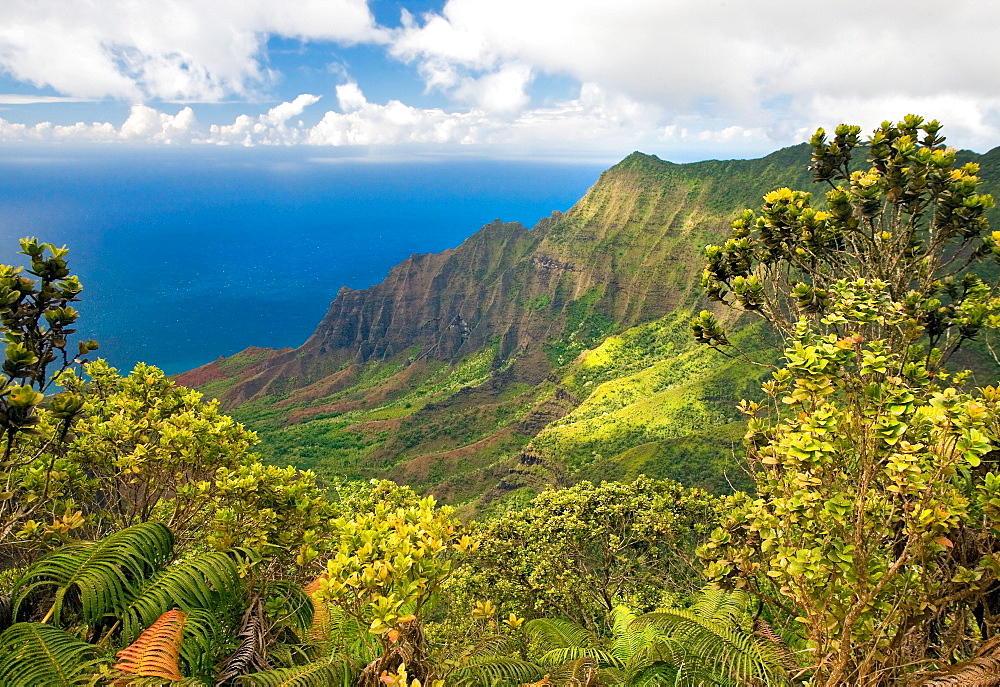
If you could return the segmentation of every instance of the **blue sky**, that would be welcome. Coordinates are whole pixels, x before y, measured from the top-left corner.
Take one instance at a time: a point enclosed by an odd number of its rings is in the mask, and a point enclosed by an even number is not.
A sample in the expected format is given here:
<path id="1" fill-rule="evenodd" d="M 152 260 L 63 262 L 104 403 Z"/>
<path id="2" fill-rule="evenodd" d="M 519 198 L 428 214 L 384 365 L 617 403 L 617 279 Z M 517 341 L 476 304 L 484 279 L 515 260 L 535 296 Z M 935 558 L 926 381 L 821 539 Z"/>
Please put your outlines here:
<path id="1" fill-rule="evenodd" d="M 637 148 L 673 160 L 752 156 L 804 140 L 815 128 L 847 121 L 869 128 L 913 111 L 943 121 L 952 144 L 984 152 L 1000 143 L 1000 45 L 993 34 L 1000 23 L 1000 4 L 975 0 L 888 2 L 805 0 L 273 0 L 100 0 L 5 0 L 0 10 L 0 145 L 99 144 L 152 145 L 277 145 L 323 147 L 344 154 L 412 155 L 414 150 L 507 157 L 554 156 L 616 159 Z"/>

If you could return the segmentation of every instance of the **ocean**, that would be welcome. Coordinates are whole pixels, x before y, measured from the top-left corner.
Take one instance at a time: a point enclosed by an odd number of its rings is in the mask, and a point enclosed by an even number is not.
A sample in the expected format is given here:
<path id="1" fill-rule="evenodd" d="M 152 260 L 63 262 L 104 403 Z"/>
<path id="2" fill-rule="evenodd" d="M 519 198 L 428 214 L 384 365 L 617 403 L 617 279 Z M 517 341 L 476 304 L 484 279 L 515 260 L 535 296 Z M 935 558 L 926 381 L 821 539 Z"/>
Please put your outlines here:
<path id="1" fill-rule="evenodd" d="M 84 282 L 78 337 L 99 340 L 99 355 L 124 372 L 142 360 L 175 374 L 252 346 L 299 346 L 312 332 L 340 287 L 364 288 L 382 280 L 390 268 L 413 253 L 437 252 L 457 245 L 495 217 L 532 227 L 540 218 L 569 208 L 595 181 L 608 162 L 491 160 L 479 158 L 373 159 L 337 157 L 318 149 L 125 149 L 0 149 L 0 263 L 22 264 L 16 240 L 26 235 L 69 248 L 69 266 Z"/>

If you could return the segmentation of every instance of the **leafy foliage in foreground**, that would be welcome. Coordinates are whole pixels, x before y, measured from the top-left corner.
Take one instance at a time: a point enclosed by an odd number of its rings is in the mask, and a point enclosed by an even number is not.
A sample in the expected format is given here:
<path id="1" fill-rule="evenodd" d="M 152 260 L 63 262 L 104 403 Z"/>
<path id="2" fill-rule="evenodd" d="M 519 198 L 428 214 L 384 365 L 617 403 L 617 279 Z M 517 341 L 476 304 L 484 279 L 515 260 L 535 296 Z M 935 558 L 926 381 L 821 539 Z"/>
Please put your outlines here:
<path id="1" fill-rule="evenodd" d="M 13 687 L 35 687 L 46 684 L 71 685 L 89 684 L 92 675 L 108 658 L 94 645 L 84 641 L 64 630 L 47 624 L 25 622 L 13 625 L 0 634 L 0 675 L 4 684 Z"/>
<path id="2" fill-rule="evenodd" d="M 626 604 L 648 611 L 676 595 L 695 591 L 702 585 L 694 551 L 716 525 L 718 498 L 697 490 L 687 489 L 674 482 L 640 478 L 628 484 L 608 482 L 595 485 L 585 481 L 568 489 L 548 490 L 536 497 L 528 507 L 503 513 L 483 523 L 473 536 L 481 543 L 468 564 L 459 571 L 449 591 L 463 598 L 496 600 L 502 613 L 514 612 L 532 617 L 559 615 L 594 631 L 601 631 L 606 618 L 617 605 Z"/>
<path id="3" fill-rule="evenodd" d="M 664 684 L 707 685 L 788 684 L 789 677 L 783 665 L 785 654 L 780 646 L 754 633 L 754 621 L 748 612 L 751 598 L 745 593 L 705 588 L 691 608 L 666 608 L 639 616 L 624 606 L 616 607 L 609 616 L 610 637 L 600 636 L 566 620 L 546 618 L 529 621 L 524 627 L 538 653 L 538 663 L 554 678 L 565 680 L 580 679 L 581 672 L 597 684 L 650 685 Z"/>
<path id="4" fill-rule="evenodd" d="M 704 283 L 711 295 L 758 314 L 786 332 L 785 364 L 762 386 L 770 401 L 741 404 L 750 421 L 746 441 L 758 497 L 732 496 L 726 521 L 702 550 L 710 579 L 746 588 L 795 615 L 807 639 L 814 684 L 896 684 L 917 666 L 961 660 L 973 645 L 995 635 L 1000 569 L 994 552 L 1000 550 L 995 446 L 1000 442 L 1000 393 L 992 387 L 965 390 L 968 373 L 949 370 L 948 360 L 967 342 L 1000 325 L 1000 303 L 995 288 L 965 268 L 1000 255 L 1000 232 L 989 232 L 985 214 L 993 199 L 978 192 L 977 165 L 955 166 L 955 151 L 944 147 L 939 124 L 912 115 L 897 124 L 886 122 L 869 138 L 869 169 L 850 171 L 851 154 L 860 145 L 859 128 L 842 125 L 831 142 L 821 129 L 813 139 L 815 177 L 830 184 L 826 211 L 812 208 L 809 194 L 782 188 L 767 195 L 759 215 L 748 210 L 737 220 L 727 244 L 707 247 Z M 711 346 L 728 347 L 728 337 L 707 311 L 692 323 L 697 338 Z"/>

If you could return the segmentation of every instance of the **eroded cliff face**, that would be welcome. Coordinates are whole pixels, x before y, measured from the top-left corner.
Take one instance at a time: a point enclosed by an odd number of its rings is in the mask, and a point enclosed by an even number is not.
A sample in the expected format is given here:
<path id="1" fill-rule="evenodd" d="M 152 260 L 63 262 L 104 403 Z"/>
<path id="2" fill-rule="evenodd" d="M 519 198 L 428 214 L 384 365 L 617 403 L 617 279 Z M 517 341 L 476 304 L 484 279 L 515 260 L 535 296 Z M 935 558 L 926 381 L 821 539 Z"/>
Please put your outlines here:
<path id="1" fill-rule="evenodd" d="M 683 168 L 637 152 L 603 174 L 593 188 L 570 211 L 543 219 L 530 232 L 518 223 L 489 223 L 458 247 L 438 254 L 414 255 L 393 268 L 382 283 L 363 290 L 342 289 L 312 336 L 299 348 L 259 354 L 233 374 L 220 399 L 229 408 L 274 394 L 318 398 L 340 388 L 345 365 L 398 358 L 409 363 L 422 359 L 454 362 L 492 345 L 496 349 L 497 367 L 514 358 L 514 380 L 536 385 L 550 374 L 552 365 L 542 348 L 546 342 L 593 333 L 645 321 L 697 300 L 698 256 L 705 239 L 719 233 L 718 220 L 701 212 L 708 187 L 682 172 Z M 226 367 L 214 364 L 181 376 L 179 382 L 198 384 L 208 376 L 216 380 Z"/>

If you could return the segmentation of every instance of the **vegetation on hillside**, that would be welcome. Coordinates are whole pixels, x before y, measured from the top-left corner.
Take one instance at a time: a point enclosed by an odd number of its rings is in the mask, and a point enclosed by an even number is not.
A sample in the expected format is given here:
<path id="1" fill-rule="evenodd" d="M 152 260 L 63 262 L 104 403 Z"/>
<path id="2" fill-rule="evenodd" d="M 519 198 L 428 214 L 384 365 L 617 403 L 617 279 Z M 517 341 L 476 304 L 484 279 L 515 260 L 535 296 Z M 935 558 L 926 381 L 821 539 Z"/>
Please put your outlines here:
<path id="1" fill-rule="evenodd" d="M 944 146 L 939 124 L 911 116 L 896 124 L 885 122 L 864 145 L 857 127 L 839 126 L 831 141 L 821 129 L 812 141 L 814 176 L 830 188 L 819 208 L 808 193 L 785 188 L 766 193 L 761 210 L 740 213 L 727 242 L 706 245 L 703 284 L 712 297 L 767 322 L 705 310 L 693 318 L 694 341 L 683 332 L 694 300 L 665 315 L 620 327 L 598 317 L 601 290 L 583 292 L 571 317 L 553 316 L 558 299 L 529 298 L 531 316 L 549 314 L 567 339 L 507 357 L 503 337 L 448 363 L 407 349 L 405 360 L 351 361 L 310 390 L 269 394 L 241 406 L 276 441 L 325 472 L 264 463 L 251 451 L 259 437 L 208 400 L 142 364 L 127 375 L 86 357 L 97 343 L 70 344 L 81 285 L 68 271 L 65 249 L 25 238 L 21 245 L 28 268 L 0 267 L 0 323 L 4 336 L 0 405 L 5 490 L 0 498 L 0 683 L 17 687 L 42 684 L 375 685 L 710 685 L 961 684 L 996 675 L 1000 544 L 1000 390 L 974 383 L 958 363 L 990 354 L 991 331 L 1000 327 L 1000 296 L 982 266 L 1000 261 L 1000 232 L 988 229 L 992 198 L 980 191 L 977 167 Z M 394 481 L 348 479 L 391 467 L 435 487 L 488 468 L 512 449 L 527 468 L 557 459 L 567 486 L 512 488 L 472 518 Z M 522 362 L 533 355 L 559 373 L 529 384 Z M 582 211 L 557 228 L 555 238 L 595 229 Z M 237 373 L 257 366 L 268 354 L 249 353 L 219 365 Z M 438 422 L 418 436 L 404 418 Z M 662 212 L 662 197 L 626 211 Z M 622 169 L 649 168 L 644 156 L 629 156 Z M 855 171 L 852 158 L 863 150 L 870 165 Z M 436 460 L 428 461 L 424 441 L 437 441 Z M 289 411 L 311 421 L 287 426 Z M 451 496 L 477 497 L 452 483 Z M 691 486 L 715 478 L 712 491 Z"/>

